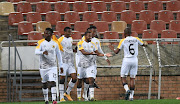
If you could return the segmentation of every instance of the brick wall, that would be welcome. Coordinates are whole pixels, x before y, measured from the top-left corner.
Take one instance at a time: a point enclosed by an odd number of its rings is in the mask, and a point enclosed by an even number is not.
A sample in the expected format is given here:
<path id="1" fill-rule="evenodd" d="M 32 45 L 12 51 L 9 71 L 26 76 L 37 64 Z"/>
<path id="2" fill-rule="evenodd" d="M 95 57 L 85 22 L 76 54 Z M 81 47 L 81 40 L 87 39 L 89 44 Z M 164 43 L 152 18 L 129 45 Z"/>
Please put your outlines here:
<path id="1" fill-rule="evenodd" d="M 124 99 L 124 94 L 125 92 L 121 83 L 120 77 L 118 76 L 100 76 L 96 78 L 96 83 L 102 88 L 100 89 L 95 89 L 95 98 L 99 100 L 115 100 Z M 179 96 L 180 96 L 180 76 L 162 76 L 162 81 L 161 94 L 161 98 L 164 99 L 174 99 Z M 135 98 L 136 99 L 147 99 L 149 84 L 149 76 L 137 76 L 136 79 Z M 6 81 L 6 77 L 1 77 L 0 80 L 1 85 L 0 86 L 0 102 L 5 102 L 7 101 L 6 96 L 7 98 L 7 90 Z M 156 99 L 157 98 L 158 86 L 158 76 L 153 77 L 154 81 L 152 83 L 152 95 L 153 93 L 152 99 Z M 76 87 L 72 89 L 71 95 L 74 100 L 76 100 Z M 33 95 L 34 96 L 38 95 L 39 96 L 44 96 L 41 94 L 35 94 L 37 95 Z M 33 96 L 31 95 L 28 96 L 27 94 L 24 96 L 29 97 Z M 36 82 L 34 83 L 41 81 L 39 80 L 35 80 Z M 128 83 L 129 81 L 129 76 L 128 78 Z"/>

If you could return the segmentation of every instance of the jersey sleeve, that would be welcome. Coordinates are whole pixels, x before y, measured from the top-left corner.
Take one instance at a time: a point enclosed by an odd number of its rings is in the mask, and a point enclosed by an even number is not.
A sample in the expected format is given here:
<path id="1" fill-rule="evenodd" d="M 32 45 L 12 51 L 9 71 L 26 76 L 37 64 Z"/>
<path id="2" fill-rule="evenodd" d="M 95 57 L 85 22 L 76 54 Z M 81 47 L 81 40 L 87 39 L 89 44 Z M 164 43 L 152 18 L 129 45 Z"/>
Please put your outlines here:
<path id="1" fill-rule="evenodd" d="M 121 39 L 117 48 L 122 49 L 123 44 L 124 40 L 125 39 Z"/>
<path id="2" fill-rule="evenodd" d="M 95 43 L 94 42 L 90 42 L 94 45 L 93 51 L 99 50 L 98 49 Z"/>
<path id="3" fill-rule="evenodd" d="M 36 43 L 38 43 L 35 50 L 35 54 L 38 55 L 42 55 L 43 53 L 41 46 L 41 43 L 45 40 L 40 40 Z"/>
<path id="4" fill-rule="evenodd" d="M 138 41 L 139 46 L 140 45 L 143 45 L 143 41 L 137 37 L 135 37 Z"/>
<path id="5" fill-rule="evenodd" d="M 98 38 L 98 47 L 97 45 L 98 49 L 98 53 L 99 52 L 103 54 L 105 53 L 102 51 L 101 44 Z M 105 56 L 102 57 L 106 60 L 108 58 Z"/>
<path id="6" fill-rule="evenodd" d="M 62 69 L 63 64 L 61 52 L 60 52 L 58 44 L 57 43 L 56 50 L 55 49 L 58 61 L 59 67 L 61 67 Z"/>

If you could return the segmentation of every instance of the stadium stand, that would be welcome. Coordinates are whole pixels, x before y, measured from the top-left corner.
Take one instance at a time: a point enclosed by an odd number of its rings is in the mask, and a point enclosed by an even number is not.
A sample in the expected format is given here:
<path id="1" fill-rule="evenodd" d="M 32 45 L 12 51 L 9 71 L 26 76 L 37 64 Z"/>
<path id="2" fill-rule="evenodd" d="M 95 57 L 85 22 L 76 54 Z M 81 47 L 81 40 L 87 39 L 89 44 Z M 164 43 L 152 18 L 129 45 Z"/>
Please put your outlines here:
<path id="1" fill-rule="evenodd" d="M 134 31 L 138 34 L 142 34 L 144 29 L 145 31 L 147 28 L 147 23 L 143 20 L 133 20 L 131 28 L 133 32 Z"/>
<path id="2" fill-rule="evenodd" d="M 18 12 L 11 12 L 9 15 L 8 19 L 8 23 L 10 26 L 14 25 L 18 25 L 19 22 L 24 21 L 22 13 Z"/>
<path id="3" fill-rule="evenodd" d="M 78 0 L 76 0 L 64 0 L 67 2 L 74 2 Z"/>
<path id="4" fill-rule="evenodd" d="M 147 24 L 150 24 L 152 20 L 155 20 L 155 15 L 153 11 L 149 10 L 144 10 L 140 11 L 139 21 L 140 20 L 142 20 L 146 21 Z"/>
<path id="5" fill-rule="evenodd" d="M 155 12 L 156 13 L 158 13 L 158 11 L 163 10 L 163 5 L 162 1 L 149 1 L 148 4 L 148 10 L 151 10 Z"/>
<path id="6" fill-rule="evenodd" d="M 79 34 L 84 34 L 87 30 L 88 27 L 89 29 L 89 25 L 88 21 L 76 21 L 74 25 L 74 29 L 75 31 L 79 31 L 81 33 Z"/>
<path id="7" fill-rule="evenodd" d="M 103 39 L 119 39 L 119 34 L 117 32 L 109 31 L 105 31 L 104 36 L 103 34 Z"/>
<path id="8" fill-rule="evenodd" d="M 57 2 L 59 0 L 45 0 L 43 1 L 52 2 Z"/>
<path id="9" fill-rule="evenodd" d="M 153 20 L 152 22 L 151 20 L 150 29 L 155 30 L 156 30 L 159 35 L 163 29 L 164 31 L 166 29 L 166 25 L 164 21 L 160 20 Z"/>
<path id="10" fill-rule="evenodd" d="M 62 36 L 61 35 L 58 31 L 53 31 L 53 35 L 55 35 L 57 39 Z"/>
<path id="11" fill-rule="evenodd" d="M 129 11 L 130 10 L 131 10 L 138 13 L 142 10 L 145 10 L 144 5 L 145 4 L 141 1 L 130 1 Z"/>
<path id="12" fill-rule="evenodd" d="M 80 21 L 80 18 L 78 13 L 74 11 L 68 11 L 66 12 L 65 13 L 64 20 L 67 21 L 71 22 L 70 23 L 70 24 L 74 24 L 76 21 Z"/>
<path id="13" fill-rule="evenodd" d="M 46 22 L 47 20 L 50 24 L 51 22 L 51 25 L 56 25 L 57 21 L 60 21 L 61 20 L 60 13 L 56 11 L 50 11 L 46 13 Z"/>
<path id="14" fill-rule="evenodd" d="M 180 20 L 180 10 L 179 12 L 178 10 L 176 19 L 179 20 Z"/>
<path id="15" fill-rule="evenodd" d="M 121 21 L 125 21 L 127 24 L 132 24 L 132 21 L 135 20 L 136 20 L 136 15 L 134 11 L 130 10 L 124 10 L 123 12 L 122 10 L 121 17 Z"/>
<path id="16" fill-rule="evenodd" d="M 172 0 L 174 1 L 169 0 L 171 1 L 167 1 L 166 4 L 166 10 L 175 11 L 179 11 L 180 9 L 180 1 Z"/>
<path id="17" fill-rule="evenodd" d="M 143 30 L 142 38 L 144 39 L 149 38 L 158 38 L 158 33 L 154 30 L 149 29 L 147 30 Z M 156 42 L 151 41 L 147 41 L 149 45 L 150 44 L 156 44 Z"/>
<path id="18" fill-rule="evenodd" d="M 59 1 L 55 3 L 54 6 L 54 10 L 60 13 L 61 15 L 63 13 L 64 15 L 66 11 L 70 11 L 69 5 L 68 2 L 63 1 Z"/>
<path id="19" fill-rule="evenodd" d="M 180 33 L 180 20 L 171 20 L 169 26 L 169 30 L 173 30 L 177 32 L 178 33 Z"/>
<path id="20" fill-rule="evenodd" d="M 71 27 L 70 23 L 68 22 L 70 21 L 58 21 L 56 25 L 56 32 L 57 30 L 60 34 L 64 34 L 64 28 L 67 27 Z"/>
<path id="21" fill-rule="evenodd" d="M 18 27 L 18 35 L 28 35 L 28 31 L 29 32 L 33 31 L 33 28 L 32 23 L 25 21 L 21 21 L 23 22 L 19 22 Z"/>
<path id="22" fill-rule="evenodd" d="M 38 21 L 42 21 L 42 20 L 41 16 L 39 12 L 28 12 L 26 19 L 29 23 L 30 21 L 34 26 Z"/>
<path id="23" fill-rule="evenodd" d="M 74 39 L 81 39 L 82 37 L 82 36 L 79 31 L 72 31 L 71 37 Z"/>
<path id="24" fill-rule="evenodd" d="M 93 25 L 97 27 L 97 31 L 101 34 L 104 34 L 105 31 L 109 31 L 108 27 L 108 23 L 105 21 L 94 21 Z"/>
<path id="25" fill-rule="evenodd" d="M 20 12 L 24 14 L 27 14 L 28 12 L 32 12 L 32 8 L 30 3 L 25 1 L 20 1 L 22 2 L 18 2 L 17 7 L 17 12 Z"/>
<path id="26" fill-rule="evenodd" d="M 41 33 L 37 31 L 32 31 L 28 33 L 28 40 L 38 40 L 43 39 L 43 37 Z M 28 43 L 28 45 L 33 46 L 37 45 L 37 42 L 32 42 Z"/>
<path id="27" fill-rule="evenodd" d="M 14 5 L 10 2 L 0 2 L 0 15 L 7 16 L 12 12 L 16 12 L 14 10 Z"/>
<path id="28" fill-rule="evenodd" d="M 40 1 L 42 2 L 38 2 L 36 5 L 36 12 L 38 12 L 42 14 L 46 14 L 46 12 L 51 11 L 51 7 L 50 3 L 45 1 Z"/>
<path id="29" fill-rule="evenodd" d="M 161 37 L 162 38 L 177 38 L 177 33 L 173 30 L 162 30 Z M 161 42 L 161 44 L 172 44 L 171 42 Z M 173 44 L 179 44 L 178 43 L 178 42 L 173 42 Z"/>
<path id="30" fill-rule="evenodd" d="M 21 2 L 23 0 L 10 0 L 7 2 L 18 3 L 16 2 Z"/>
<path id="31" fill-rule="evenodd" d="M 36 27 L 36 31 L 38 31 L 42 33 L 43 34 L 46 28 L 51 28 L 51 24 L 49 22 L 45 21 L 39 21 L 38 23 L 37 21 Z"/>
<path id="32" fill-rule="evenodd" d="M 85 11 L 83 15 L 83 21 L 88 21 L 90 23 L 88 24 L 93 24 L 94 21 L 98 21 L 98 16 L 96 12 L 92 11 Z"/>
<path id="33" fill-rule="evenodd" d="M 126 5 L 124 1 L 112 1 L 111 5 L 110 10 L 116 12 L 114 13 L 119 13 L 123 11 L 124 10 L 126 10 Z"/>
<path id="34" fill-rule="evenodd" d="M 172 11 L 166 10 L 160 10 L 158 14 L 158 20 L 162 20 L 166 23 L 167 23 L 171 22 L 169 21 L 175 19 L 173 18 L 173 14 Z"/>
<path id="35" fill-rule="evenodd" d="M 32 3 L 36 3 L 41 1 L 43 0 L 25 0 L 28 2 Z"/>
<path id="36" fill-rule="evenodd" d="M 114 11 L 103 11 L 102 15 L 102 19 L 100 20 L 108 22 L 110 25 L 112 22 L 113 21 L 117 21 L 116 15 Z"/>
<path id="37" fill-rule="evenodd" d="M 88 4 L 87 6 L 86 2 L 82 1 L 75 1 L 75 3 L 73 5 L 73 11 L 79 12 L 83 12 L 88 11 Z"/>
<path id="38" fill-rule="evenodd" d="M 107 11 L 106 5 L 104 1 L 93 1 L 92 5 L 91 6 L 91 11 L 100 12 Z"/>
<path id="39" fill-rule="evenodd" d="M 127 23 L 124 21 L 113 21 L 111 27 L 112 31 L 117 32 L 121 34 L 125 33 L 124 32 L 124 30 L 127 26 Z"/>

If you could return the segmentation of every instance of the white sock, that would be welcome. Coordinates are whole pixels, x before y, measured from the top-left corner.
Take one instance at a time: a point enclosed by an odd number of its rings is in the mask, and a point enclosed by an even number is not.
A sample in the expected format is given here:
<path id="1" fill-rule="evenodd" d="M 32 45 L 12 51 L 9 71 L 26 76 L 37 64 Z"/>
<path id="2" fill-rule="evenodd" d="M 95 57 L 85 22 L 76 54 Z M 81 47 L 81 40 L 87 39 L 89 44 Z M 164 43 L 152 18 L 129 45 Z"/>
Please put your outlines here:
<path id="1" fill-rule="evenodd" d="M 56 101 L 56 87 L 51 87 L 52 100 L 52 101 Z"/>
<path id="2" fill-rule="evenodd" d="M 84 98 L 87 98 L 87 93 L 89 86 L 89 84 L 84 83 L 84 89 L 83 94 L 84 92 Z"/>
<path id="3" fill-rule="evenodd" d="M 64 99 L 64 94 L 63 96 L 64 92 L 64 84 L 59 84 L 59 88 L 60 96 L 60 101 L 63 97 Z"/>
<path id="4" fill-rule="evenodd" d="M 70 94 L 70 93 L 75 84 L 76 83 L 74 83 L 70 80 L 69 84 L 68 82 L 68 87 L 66 91 L 69 96 Z"/>
<path id="5" fill-rule="evenodd" d="M 94 98 L 94 88 L 89 88 L 90 99 Z"/>
<path id="6" fill-rule="evenodd" d="M 81 92 L 82 88 L 77 88 L 77 98 L 81 98 Z"/>
<path id="7" fill-rule="evenodd" d="M 124 88 L 126 92 L 130 89 L 129 88 L 127 84 L 123 86 L 125 87 Z"/>
<path id="8" fill-rule="evenodd" d="M 42 88 L 43 93 L 45 102 L 48 101 L 48 88 L 45 88 L 47 89 Z"/>
<path id="9" fill-rule="evenodd" d="M 130 97 L 131 98 L 133 98 L 134 92 L 134 90 L 131 90 Z"/>

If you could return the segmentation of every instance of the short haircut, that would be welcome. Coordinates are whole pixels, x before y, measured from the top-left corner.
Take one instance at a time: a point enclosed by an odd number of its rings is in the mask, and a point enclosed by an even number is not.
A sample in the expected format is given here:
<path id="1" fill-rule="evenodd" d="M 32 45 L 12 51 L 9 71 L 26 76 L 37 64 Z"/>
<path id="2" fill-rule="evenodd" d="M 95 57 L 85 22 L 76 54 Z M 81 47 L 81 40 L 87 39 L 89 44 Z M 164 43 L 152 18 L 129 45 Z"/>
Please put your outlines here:
<path id="1" fill-rule="evenodd" d="M 88 33 L 92 33 L 90 31 L 86 31 L 85 33 L 85 37 Z"/>
<path id="2" fill-rule="evenodd" d="M 66 30 L 71 29 L 70 27 L 66 27 L 65 26 L 64 31 L 68 31 Z"/>
<path id="3" fill-rule="evenodd" d="M 90 28 L 87 28 L 87 32 L 88 31 L 92 28 L 88 27 Z"/>
<path id="4" fill-rule="evenodd" d="M 90 26 L 90 29 L 97 29 L 96 26 Z"/>
<path id="5" fill-rule="evenodd" d="M 132 28 L 128 27 L 124 30 L 124 34 L 131 35 L 132 34 L 131 29 Z"/>
<path id="6" fill-rule="evenodd" d="M 50 33 L 53 34 L 53 29 L 51 28 L 46 28 L 45 30 L 52 32 Z"/>

